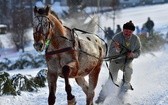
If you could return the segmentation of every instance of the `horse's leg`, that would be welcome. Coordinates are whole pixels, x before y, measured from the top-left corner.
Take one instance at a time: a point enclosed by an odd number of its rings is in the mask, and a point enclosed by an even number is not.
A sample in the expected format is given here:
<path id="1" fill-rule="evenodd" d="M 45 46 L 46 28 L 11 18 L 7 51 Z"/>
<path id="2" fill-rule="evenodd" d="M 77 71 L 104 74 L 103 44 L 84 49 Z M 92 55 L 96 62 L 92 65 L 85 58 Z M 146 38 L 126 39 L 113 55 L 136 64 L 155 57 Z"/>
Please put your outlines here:
<path id="1" fill-rule="evenodd" d="M 82 89 L 86 95 L 87 97 L 88 93 L 88 84 L 84 77 L 78 77 L 80 78 L 75 78 L 75 79 L 77 83 Z"/>
<path id="2" fill-rule="evenodd" d="M 48 72 L 47 75 L 48 83 L 49 91 L 48 104 L 50 105 L 54 105 L 56 97 L 55 98 L 56 87 L 57 87 L 56 83 L 58 76 L 55 74 Z"/>
<path id="3" fill-rule="evenodd" d="M 101 68 L 101 64 L 97 65 L 94 69 L 95 70 L 91 70 L 93 71 L 89 74 L 89 86 L 88 90 L 87 101 L 86 105 L 93 105 L 93 99 L 95 94 L 94 91 L 97 85 L 99 73 Z"/>
<path id="4" fill-rule="evenodd" d="M 71 91 L 72 91 L 69 81 L 68 76 L 69 78 L 70 71 L 70 67 L 66 65 L 66 67 L 65 65 L 62 69 L 62 71 L 65 81 L 65 88 L 67 95 L 68 105 L 75 105 L 76 104 L 75 97 L 76 96 L 72 95 Z"/>

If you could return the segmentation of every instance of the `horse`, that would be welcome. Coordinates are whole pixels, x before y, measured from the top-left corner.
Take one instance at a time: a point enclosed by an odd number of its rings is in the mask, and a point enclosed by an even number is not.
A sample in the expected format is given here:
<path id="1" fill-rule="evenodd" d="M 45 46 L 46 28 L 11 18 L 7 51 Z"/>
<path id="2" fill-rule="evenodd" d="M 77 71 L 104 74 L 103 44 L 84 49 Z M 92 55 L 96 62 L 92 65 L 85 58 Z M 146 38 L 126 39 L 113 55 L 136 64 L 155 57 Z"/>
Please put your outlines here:
<path id="1" fill-rule="evenodd" d="M 93 105 L 93 100 L 95 92 L 94 91 L 96 87 L 98 80 L 98 78 L 103 60 L 106 54 L 106 48 L 104 43 L 97 35 L 90 33 L 82 31 L 69 28 L 63 25 L 61 21 L 56 14 L 52 13 L 50 7 L 48 6 L 43 7 L 39 7 L 35 6 L 34 8 L 33 27 L 33 33 L 34 43 L 33 45 L 36 51 L 39 52 L 45 51 L 45 58 L 48 70 L 47 75 L 48 86 L 49 90 L 48 103 L 50 105 L 54 105 L 56 99 L 55 92 L 56 94 L 57 82 L 58 77 L 60 77 L 64 78 L 65 82 L 65 89 L 67 96 L 67 104 L 70 105 L 75 105 L 76 101 L 75 97 L 71 92 L 72 89 L 69 80 L 69 78 L 74 78 L 77 84 L 81 87 L 83 91 L 86 95 L 86 105 Z M 85 80 L 84 76 L 88 76 L 88 81 Z"/>

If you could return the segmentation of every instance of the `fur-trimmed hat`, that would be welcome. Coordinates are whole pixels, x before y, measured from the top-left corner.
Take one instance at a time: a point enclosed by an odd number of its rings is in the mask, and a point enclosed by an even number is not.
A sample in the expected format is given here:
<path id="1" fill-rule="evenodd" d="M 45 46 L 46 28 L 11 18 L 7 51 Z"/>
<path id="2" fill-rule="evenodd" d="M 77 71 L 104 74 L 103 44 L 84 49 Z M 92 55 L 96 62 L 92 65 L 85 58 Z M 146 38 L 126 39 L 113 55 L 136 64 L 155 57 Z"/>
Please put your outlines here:
<path id="1" fill-rule="evenodd" d="M 133 23 L 131 22 L 133 21 L 130 21 L 128 22 L 123 25 L 123 29 L 128 29 L 134 31 L 135 29 L 135 27 Z"/>

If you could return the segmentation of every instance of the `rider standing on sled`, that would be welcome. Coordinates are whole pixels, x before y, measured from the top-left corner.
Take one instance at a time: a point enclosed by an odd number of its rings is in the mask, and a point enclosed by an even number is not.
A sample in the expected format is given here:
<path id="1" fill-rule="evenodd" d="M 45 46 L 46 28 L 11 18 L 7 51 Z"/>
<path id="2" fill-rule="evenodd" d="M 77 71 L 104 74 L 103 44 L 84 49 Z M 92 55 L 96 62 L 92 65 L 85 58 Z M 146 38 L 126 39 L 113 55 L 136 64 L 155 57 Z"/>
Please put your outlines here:
<path id="1" fill-rule="evenodd" d="M 123 86 L 126 90 L 130 89 L 133 90 L 133 89 L 130 83 L 131 79 L 131 76 L 133 72 L 132 63 L 132 62 L 134 58 L 138 58 L 140 54 L 141 50 L 141 43 L 139 37 L 133 34 L 133 32 L 135 29 L 135 27 L 131 20 L 123 25 L 123 31 L 119 33 L 114 36 L 109 47 L 109 55 L 107 56 L 117 56 L 117 59 L 114 59 L 110 60 L 109 68 L 110 70 L 110 75 L 115 85 L 116 84 L 117 84 L 118 71 L 121 70 L 123 71 Z"/>
<path id="2" fill-rule="evenodd" d="M 123 30 L 115 35 L 113 37 L 111 43 L 109 47 L 108 58 L 110 58 L 109 69 L 109 79 L 111 79 L 116 86 L 120 87 L 126 91 L 129 89 L 133 90 L 133 89 L 130 83 L 131 79 L 131 76 L 133 72 L 132 65 L 132 63 L 133 59 L 139 57 L 141 50 L 141 43 L 139 37 L 133 34 L 133 32 L 135 29 L 135 27 L 131 20 L 123 25 Z M 105 84 L 102 88 L 96 101 L 94 102 L 96 103 L 100 103 L 104 102 L 105 99 L 108 94 L 108 84 Z M 118 77 L 118 71 L 121 70 L 123 71 L 123 84 L 119 86 L 117 79 Z"/>

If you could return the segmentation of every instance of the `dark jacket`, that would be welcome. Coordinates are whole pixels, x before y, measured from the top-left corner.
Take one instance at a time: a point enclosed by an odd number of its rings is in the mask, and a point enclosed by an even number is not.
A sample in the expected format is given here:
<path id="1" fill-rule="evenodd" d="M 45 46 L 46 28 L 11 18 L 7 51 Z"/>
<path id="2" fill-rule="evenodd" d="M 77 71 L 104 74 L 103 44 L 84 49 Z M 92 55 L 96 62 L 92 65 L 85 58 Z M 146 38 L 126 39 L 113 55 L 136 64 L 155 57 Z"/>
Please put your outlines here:
<path id="1" fill-rule="evenodd" d="M 112 31 L 109 27 L 105 32 L 105 37 L 107 40 L 111 40 L 114 35 L 113 29 Z"/>
<path id="2" fill-rule="evenodd" d="M 148 20 L 145 25 L 146 25 L 146 27 L 149 31 L 153 29 L 154 25 L 154 22 L 152 20 Z"/>

